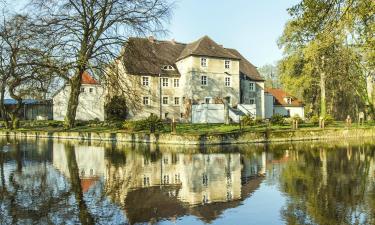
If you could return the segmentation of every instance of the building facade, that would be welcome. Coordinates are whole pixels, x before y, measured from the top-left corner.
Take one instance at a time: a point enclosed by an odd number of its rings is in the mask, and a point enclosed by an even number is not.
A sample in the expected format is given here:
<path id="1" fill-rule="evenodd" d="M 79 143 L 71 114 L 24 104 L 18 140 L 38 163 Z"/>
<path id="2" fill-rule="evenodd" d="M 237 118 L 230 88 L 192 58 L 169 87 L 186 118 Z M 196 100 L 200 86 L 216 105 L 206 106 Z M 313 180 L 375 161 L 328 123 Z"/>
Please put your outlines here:
<path id="1" fill-rule="evenodd" d="M 265 91 L 265 98 L 266 118 L 269 118 L 276 114 L 282 115 L 286 117 L 289 117 L 298 116 L 302 119 L 306 118 L 305 117 L 304 112 L 304 106 L 302 102 L 300 100 L 293 96 L 280 89 L 272 88 L 266 88 Z"/>
<path id="2" fill-rule="evenodd" d="M 236 50 L 226 48 L 216 43 L 206 35 L 197 41 L 187 44 L 170 41 L 160 41 L 153 38 L 130 38 L 123 49 L 123 54 L 116 60 L 115 69 L 112 68 L 108 80 L 108 99 L 115 95 L 125 95 L 128 100 L 129 119 L 139 119 L 147 117 L 152 113 L 164 119 L 174 119 L 190 122 L 192 117 L 192 106 L 204 104 L 226 104 L 233 110 L 243 114 L 249 114 L 241 111 L 239 105 L 253 105 L 254 111 L 250 113 L 255 117 L 265 118 L 264 97 L 264 80 L 255 67 Z"/>
<path id="3" fill-rule="evenodd" d="M 76 114 L 76 120 L 88 121 L 91 120 L 97 120 L 104 121 L 105 117 L 105 112 L 104 108 L 105 100 L 105 91 L 104 87 L 97 82 L 88 72 L 84 72 L 82 76 L 81 87 L 81 92 L 79 96 L 79 102 Z M 53 97 L 53 119 L 59 121 L 63 121 L 65 117 L 67 110 L 70 93 L 70 85 L 66 85 L 56 93 Z"/>

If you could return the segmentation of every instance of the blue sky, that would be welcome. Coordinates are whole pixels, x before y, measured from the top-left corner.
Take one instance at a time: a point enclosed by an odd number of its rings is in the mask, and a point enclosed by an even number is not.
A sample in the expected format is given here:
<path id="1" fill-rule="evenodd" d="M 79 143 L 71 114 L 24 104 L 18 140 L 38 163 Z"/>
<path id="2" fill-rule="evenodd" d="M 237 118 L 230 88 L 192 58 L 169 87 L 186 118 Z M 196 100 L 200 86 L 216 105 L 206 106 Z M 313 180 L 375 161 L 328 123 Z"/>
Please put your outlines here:
<path id="1" fill-rule="evenodd" d="M 281 35 L 285 24 L 289 18 L 286 9 L 298 3 L 300 0 L 177 0 L 173 16 L 170 24 L 168 27 L 170 33 L 167 38 L 182 42 L 191 42 L 205 35 L 209 36 L 218 43 L 230 48 L 235 48 L 241 52 L 250 61 L 257 66 L 261 66 L 267 63 L 273 63 L 282 58 L 282 52 L 278 47 L 276 41 Z"/>
<path id="2" fill-rule="evenodd" d="M 160 39 L 170 39 L 174 38 L 176 41 L 189 43 L 194 41 L 205 35 L 209 36 L 218 43 L 230 48 L 235 48 L 241 52 L 245 57 L 258 67 L 268 63 L 274 63 L 282 57 L 282 52 L 278 47 L 276 41 L 281 35 L 285 24 L 289 18 L 286 9 L 298 3 L 300 0 L 168 0 L 175 1 L 175 8 L 170 23 L 166 28 L 169 30 L 169 35 Z M 25 0 L 6 0 L 16 7 L 21 5 Z"/>

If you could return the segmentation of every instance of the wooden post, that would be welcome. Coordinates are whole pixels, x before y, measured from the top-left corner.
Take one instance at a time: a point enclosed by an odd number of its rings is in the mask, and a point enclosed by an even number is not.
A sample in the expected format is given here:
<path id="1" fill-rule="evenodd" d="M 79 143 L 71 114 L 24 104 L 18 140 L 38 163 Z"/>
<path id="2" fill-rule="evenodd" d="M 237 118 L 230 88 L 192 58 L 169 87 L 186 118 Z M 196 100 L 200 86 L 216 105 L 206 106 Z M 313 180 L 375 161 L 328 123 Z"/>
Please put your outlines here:
<path id="1" fill-rule="evenodd" d="M 324 129 L 325 127 L 325 122 L 323 117 L 320 117 L 319 120 L 319 128 Z"/>
<path id="2" fill-rule="evenodd" d="M 351 127 L 352 120 L 351 119 L 350 115 L 348 115 L 346 119 L 346 125 L 347 127 Z"/>

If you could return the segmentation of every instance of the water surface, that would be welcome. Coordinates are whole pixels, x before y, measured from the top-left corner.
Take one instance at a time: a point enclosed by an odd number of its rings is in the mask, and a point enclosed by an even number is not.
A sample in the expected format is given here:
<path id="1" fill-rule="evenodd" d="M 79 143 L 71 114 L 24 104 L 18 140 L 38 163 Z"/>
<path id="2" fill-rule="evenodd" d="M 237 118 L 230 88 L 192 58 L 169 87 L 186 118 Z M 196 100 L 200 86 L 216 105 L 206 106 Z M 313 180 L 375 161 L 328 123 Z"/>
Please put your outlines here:
<path id="1" fill-rule="evenodd" d="M 257 225 L 268 224 L 375 224 L 375 142 L 370 140 L 339 143 L 304 143 L 273 145 L 248 145 L 197 147 L 134 145 L 119 145 L 112 143 L 88 143 L 55 141 L 49 140 L 29 141 L 0 138 L 0 224 L 194 224 L 252 224 Z"/>

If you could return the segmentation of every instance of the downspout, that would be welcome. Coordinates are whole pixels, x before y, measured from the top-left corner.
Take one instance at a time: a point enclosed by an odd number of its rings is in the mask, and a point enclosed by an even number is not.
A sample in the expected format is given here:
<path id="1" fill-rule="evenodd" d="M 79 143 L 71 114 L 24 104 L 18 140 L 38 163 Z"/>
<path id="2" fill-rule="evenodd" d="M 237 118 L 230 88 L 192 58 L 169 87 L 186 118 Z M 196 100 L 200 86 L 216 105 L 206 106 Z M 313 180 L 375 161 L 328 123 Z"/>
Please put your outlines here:
<path id="1" fill-rule="evenodd" d="M 159 115 L 160 119 L 162 119 L 162 86 L 161 79 L 161 75 L 159 72 L 159 107 L 160 105 L 159 110 L 160 110 Z"/>

